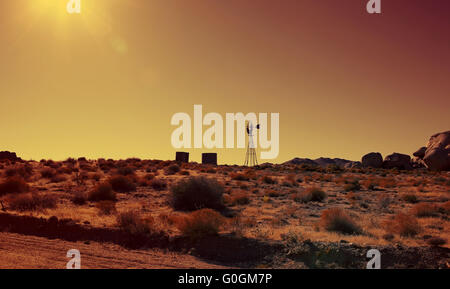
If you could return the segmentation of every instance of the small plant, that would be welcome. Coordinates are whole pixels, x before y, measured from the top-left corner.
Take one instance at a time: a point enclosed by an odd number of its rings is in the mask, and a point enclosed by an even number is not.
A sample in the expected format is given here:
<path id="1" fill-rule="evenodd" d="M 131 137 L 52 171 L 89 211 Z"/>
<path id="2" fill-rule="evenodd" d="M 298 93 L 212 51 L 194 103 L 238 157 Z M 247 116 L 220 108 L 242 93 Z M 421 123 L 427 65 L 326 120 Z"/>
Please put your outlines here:
<path id="1" fill-rule="evenodd" d="M 119 176 L 115 176 L 109 179 L 109 184 L 111 185 L 113 190 L 120 193 L 126 193 L 131 192 L 136 190 L 136 186 L 132 180 L 129 177 L 120 175 Z"/>
<path id="2" fill-rule="evenodd" d="M 320 202 L 324 201 L 327 197 L 327 195 L 324 191 L 317 187 L 310 187 L 303 192 L 297 195 L 295 199 L 297 201 L 305 203 L 312 202 Z"/>
<path id="3" fill-rule="evenodd" d="M 434 217 L 438 216 L 439 212 L 439 209 L 437 205 L 428 203 L 418 203 L 420 204 L 416 204 L 411 210 L 412 214 L 418 217 Z"/>
<path id="4" fill-rule="evenodd" d="M 55 197 L 48 195 L 43 195 L 35 193 L 25 193 L 27 194 L 13 195 L 10 196 L 7 201 L 10 209 L 18 211 L 39 211 L 44 210 L 50 208 L 55 208 L 57 203 Z"/>
<path id="5" fill-rule="evenodd" d="M 418 222 L 416 218 L 412 215 L 402 213 L 398 213 L 393 219 L 387 220 L 384 223 L 385 230 L 389 233 L 396 234 L 401 235 L 399 236 L 409 237 L 417 235 L 420 231 L 420 227 Z"/>
<path id="6" fill-rule="evenodd" d="M 427 240 L 427 242 L 428 245 L 435 247 L 443 246 L 443 245 L 447 244 L 447 240 L 443 238 L 439 237 L 433 237 Z"/>
<path id="7" fill-rule="evenodd" d="M 153 189 L 158 191 L 165 190 L 167 187 L 167 183 L 163 180 L 159 178 L 155 178 L 150 181 L 150 185 Z"/>
<path id="8" fill-rule="evenodd" d="M 247 193 L 246 193 L 242 191 L 237 191 L 239 192 L 233 192 L 230 197 L 230 203 L 234 205 L 245 205 L 250 203 L 250 199 Z"/>
<path id="9" fill-rule="evenodd" d="M 269 184 L 277 184 L 277 181 L 276 180 L 269 176 L 264 176 L 262 180 L 264 183 Z"/>
<path id="10" fill-rule="evenodd" d="M 74 203 L 76 205 L 82 205 L 86 204 L 88 198 L 87 197 L 86 193 L 82 192 L 75 192 L 71 199 L 72 203 Z"/>
<path id="11" fill-rule="evenodd" d="M 112 201 L 99 201 L 96 205 L 96 207 L 99 211 L 101 215 L 110 215 L 116 212 L 116 203 Z"/>
<path id="12" fill-rule="evenodd" d="M 321 217 L 320 224 L 324 230 L 337 232 L 345 234 L 359 234 L 362 232 L 361 228 L 357 225 L 345 211 L 339 208 L 330 208 L 332 209 L 327 209 L 323 211 Z"/>
<path id="13" fill-rule="evenodd" d="M 171 165 L 167 167 L 166 166 L 165 173 L 168 175 L 172 175 L 178 173 L 180 171 L 180 167 L 178 165 L 174 164 L 172 165 Z"/>
<path id="14" fill-rule="evenodd" d="M 196 210 L 204 208 L 209 208 L 219 210 L 223 209 L 223 201 L 222 197 L 225 189 L 216 180 L 203 177 L 191 177 L 186 180 L 182 180 L 173 186 L 171 188 L 171 202 L 174 209 L 179 210 L 188 210 L 186 211 Z"/>
<path id="15" fill-rule="evenodd" d="M 50 179 L 54 177 L 56 173 L 56 171 L 54 169 L 50 168 L 46 168 L 42 170 L 41 171 L 41 177 L 44 178 Z"/>
<path id="16" fill-rule="evenodd" d="M 224 223 L 224 217 L 217 212 L 211 209 L 200 209 L 202 210 L 195 211 L 191 213 L 185 217 L 179 220 L 178 224 L 178 228 L 184 236 L 189 237 L 193 239 L 199 239 L 204 237 L 213 235 L 217 235 L 221 227 Z"/>
<path id="17" fill-rule="evenodd" d="M 230 175 L 232 180 L 243 181 L 249 181 L 249 179 L 246 175 L 239 173 L 233 173 Z"/>
<path id="18" fill-rule="evenodd" d="M 417 196 L 413 194 L 405 194 L 407 195 L 403 195 L 402 199 L 406 202 L 409 203 L 414 204 L 418 202 Z"/>
<path id="19" fill-rule="evenodd" d="M 112 188 L 112 186 L 108 183 L 102 183 L 98 185 L 93 189 L 93 190 L 89 192 L 88 197 L 89 200 L 94 202 L 101 201 L 115 201 L 116 199 L 116 195 Z"/>
<path id="20" fill-rule="evenodd" d="M 0 196 L 2 196 L 8 194 L 18 194 L 26 192 L 28 192 L 30 188 L 28 184 L 20 177 L 12 177 L 7 179 L 2 183 L 0 183 Z"/>
<path id="21" fill-rule="evenodd" d="M 146 219 L 142 218 L 142 217 L 138 211 L 131 210 L 129 211 L 123 212 L 117 215 L 117 224 L 120 229 L 128 233 L 135 235 L 146 235 L 150 234 L 154 232 L 152 224 L 153 224 L 153 219 Z"/>
<path id="22" fill-rule="evenodd" d="M 361 187 L 358 181 L 356 179 L 355 181 L 348 183 L 344 185 L 344 190 L 348 192 L 353 191 L 357 191 L 361 189 Z"/>

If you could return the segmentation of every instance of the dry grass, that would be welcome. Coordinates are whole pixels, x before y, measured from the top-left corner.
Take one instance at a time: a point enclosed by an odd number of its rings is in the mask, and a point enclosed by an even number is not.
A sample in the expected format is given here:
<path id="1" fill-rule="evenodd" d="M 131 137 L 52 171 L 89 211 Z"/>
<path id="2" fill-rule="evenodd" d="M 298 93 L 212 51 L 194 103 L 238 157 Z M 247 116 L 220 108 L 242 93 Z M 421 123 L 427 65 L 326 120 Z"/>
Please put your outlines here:
<path id="1" fill-rule="evenodd" d="M 323 211 L 321 217 L 320 224 L 325 230 L 330 231 L 337 232 L 345 234 L 359 234 L 363 231 L 344 210 L 340 208 L 332 208 Z"/>
<path id="2" fill-rule="evenodd" d="M 405 237 L 409 237 L 417 235 L 421 229 L 419 224 L 416 218 L 412 215 L 407 214 L 403 213 L 399 213 L 391 219 L 385 220 L 384 225 L 386 232 L 399 235 Z"/>
<path id="3" fill-rule="evenodd" d="M 225 222 L 224 218 L 217 212 L 211 209 L 200 209 L 202 210 L 195 211 L 182 218 L 179 219 L 177 226 L 183 235 L 195 239 L 199 239 L 208 236 L 213 235 L 217 235 L 221 227 Z"/>

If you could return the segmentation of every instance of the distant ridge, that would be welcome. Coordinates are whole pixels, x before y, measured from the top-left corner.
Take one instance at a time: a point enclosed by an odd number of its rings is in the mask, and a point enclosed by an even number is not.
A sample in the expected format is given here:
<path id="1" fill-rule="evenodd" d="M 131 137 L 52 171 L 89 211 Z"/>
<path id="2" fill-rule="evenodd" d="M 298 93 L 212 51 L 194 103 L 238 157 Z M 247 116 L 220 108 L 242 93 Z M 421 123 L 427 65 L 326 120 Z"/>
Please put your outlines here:
<path id="1" fill-rule="evenodd" d="M 336 165 L 340 167 L 347 167 L 345 168 L 357 167 L 361 165 L 361 163 L 357 161 L 352 161 L 344 159 L 336 158 L 326 158 L 322 157 L 314 160 L 307 158 L 295 158 L 286 162 L 282 164 L 287 164 L 302 165 L 300 164 L 313 165 L 322 167 L 326 167 L 330 165 Z"/>

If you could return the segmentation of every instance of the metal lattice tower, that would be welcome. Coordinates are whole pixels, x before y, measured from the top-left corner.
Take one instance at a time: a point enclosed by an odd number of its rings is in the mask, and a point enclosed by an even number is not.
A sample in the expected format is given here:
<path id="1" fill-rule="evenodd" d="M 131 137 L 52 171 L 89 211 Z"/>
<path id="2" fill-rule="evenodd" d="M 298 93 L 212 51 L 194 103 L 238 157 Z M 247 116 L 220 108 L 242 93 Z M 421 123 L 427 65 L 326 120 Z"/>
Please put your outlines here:
<path id="1" fill-rule="evenodd" d="M 253 123 L 249 122 L 246 129 L 248 137 L 248 142 L 246 154 L 245 159 L 244 166 L 257 166 L 258 164 L 255 146 L 253 140 L 254 133 L 253 135 L 254 130 Z M 255 129 L 259 129 L 259 125 L 257 125 Z"/>

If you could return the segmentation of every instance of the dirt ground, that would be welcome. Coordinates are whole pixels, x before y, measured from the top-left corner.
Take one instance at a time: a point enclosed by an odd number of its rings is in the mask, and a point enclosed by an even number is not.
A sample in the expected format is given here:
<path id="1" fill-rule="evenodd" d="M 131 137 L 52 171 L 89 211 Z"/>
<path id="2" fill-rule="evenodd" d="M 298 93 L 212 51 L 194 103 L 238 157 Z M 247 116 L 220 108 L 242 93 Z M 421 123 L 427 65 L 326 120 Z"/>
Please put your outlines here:
<path id="1" fill-rule="evenodd" d="M 6 233 L 1 233 L 0 240 L 0 267 L 16 266 L 24 268 L 57 268 L 65 265 L 67 248 L 76 245 L 88 253 L 84 268 L 217 268 L 214 266 L 264 267 L 317 267 L 302 259 L 296 259 L 286 252 L 289 248 L 288 241 L 294 238 L 305 251 L 305 244 L 329 244 L 331 248 L 353 246 L 360 248 L 412 248 L 416 255 L 429 254 L 425 267 L 447 267 L 450 236 L 449 212 L 450 208 L 450 172 L 430 172 L 423 169 L 408 171 L 373 169 L 342 169 L 335 167 L 322 168 L 300 165 L 264 165 L 257 168 L 249 168 L 234 166 L 205 166 L 193 163 L 180 165 L 167 161 L 142 161 L 136 158 L 122 161 L 104 160 L 78 160 L 4 163 L 0 164 L 0 183 L 14 177 L 21 176 L 29 187 L 25 193 L 51 197 L 56 200 L 56 205 L 45 208 L 26 208 L 14 206 L 13 194 L 0 194 L 3 209 L 8 215 L 61 220 L 82 226 L 97 228 L 118 229 L 118 214 L 129 211 L 138 212 L 144 218 L 151 219 L 154 227 L 163 232 L 171 240 L 182 235 L 176 223 L 177 218 L 184 218 L 189 212 L 174 210 L 170 203 L 171 187 L 181 180 L 196 176 L 217 180 L 224 190 L 223 200 L 227 209 L 226 224 L 221 227 L 219 235 L 277 245 L 273 248 L 276 252 L 268 258 L 224 262 L 212 256 L 206 261 L 186 248 L 173 251 L 150 248 L 135 251 L 117 244 L 72 242 Z M 117 174 L 126 177 L 135 186 L 130 191 L 117 192 L 113 210 L 106 210 L 90 199 L 80 203 L 74 201 L 75 196 L 87 194 L 100 184 L 108 182 Z M 326 212 L 335 208 L 339 209 L 358 230 L 350 234 L 337 230 L 329 229 L 324 223 Z M 325 196 L 319 200 L 309 199 L 308 194 L 319 189 Z M 403 226 L 414 226 L 413 232 L 404 233 Z M 361 260 L 349 267 L 360 267 L 365 263 Z M 400 264 L 399 267 L 411 267 L 415 264 Z M 36 253 L 27 253 L 30 248 L 36 248 Z M 3 231 L 7 230 L 7 224 L 1 224 Z M 433 263 L 431 257 L 440 259 Z M 346 267 L 344 262 L 337 267 Z M 399 218 L 402 213 L 406 219 Z"/>

